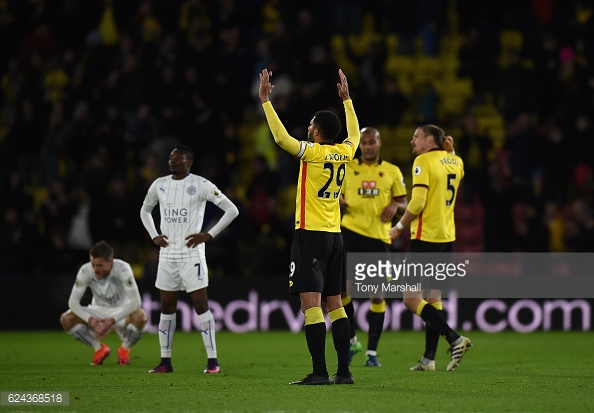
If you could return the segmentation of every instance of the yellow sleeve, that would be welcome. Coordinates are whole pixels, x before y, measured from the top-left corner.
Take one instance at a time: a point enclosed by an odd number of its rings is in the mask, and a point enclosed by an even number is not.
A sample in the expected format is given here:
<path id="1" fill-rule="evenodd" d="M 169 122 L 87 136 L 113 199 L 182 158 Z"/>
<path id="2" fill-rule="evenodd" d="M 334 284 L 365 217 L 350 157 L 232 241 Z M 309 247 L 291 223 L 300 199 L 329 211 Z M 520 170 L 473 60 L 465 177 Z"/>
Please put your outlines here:
<path id="1" fill-rule="evenodd" d="M 345 144 L 350 144 L 353 148 L 352 157 L 359 145 L 360 139 L 360 130 L 358 120 L 354 108 L 352 100 L 348 98 L 348 100 L 343 101 L 345 112 L 348 137 L 342 142 Z"/>
<path id="2" fill-rule="evenodd" d="M 411 213 L 415 215 L 419 215 L 423 209 L 427 200 L 427 196 L 428 188 L 424 186 L 415 186 L 412 190 L 411 199 L 406 209 Z"/>
<path id="3" fill-rule="evenodd" d="M 274 109 L 270 101 L 269 101 L 262 104 L 268 123 L 276 143 L 285 151 L 295 156 L 299 154 L 301 150 L 301 143 L 297 140 L 289 135 Z"/>

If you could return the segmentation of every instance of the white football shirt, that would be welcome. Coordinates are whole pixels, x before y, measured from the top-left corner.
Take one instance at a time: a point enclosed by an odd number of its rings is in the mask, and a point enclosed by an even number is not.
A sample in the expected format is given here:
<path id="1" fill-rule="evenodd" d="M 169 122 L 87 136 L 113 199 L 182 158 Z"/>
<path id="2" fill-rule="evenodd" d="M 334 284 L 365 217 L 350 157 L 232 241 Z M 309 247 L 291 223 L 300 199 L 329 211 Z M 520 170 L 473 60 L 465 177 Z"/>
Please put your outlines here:
<path id="1" fill-rule="evenodd" d="M 124 318 L 137 308 L 141 304 L 140 294 L 130 265 L 125 261 L 118 259 L 114 259 L 112 268 L 108 276 L 101 279 L 96 279 L 91 262 L 82 265 L 78 271 L 69 302 L 71 308 L 75 314 L 87 321 L 89 316 L 80 305 L 80 301 L 83 296 L 86 289 L 90 287 L 92 294 L 92 300 L 91 305 L 96 306 L 122 309 L 121 314 L 114 315 L 116 322 Z"/>
<path id="2" fill-rule="evenodd" d="M 161 233 L 167 236 L 168 247 L 160 248 L 160 260 L 176 262 L 198 261 L 205 253 L 205 244 L 201 243 L 196 247 L 188 249 L 186 237 L 201 232 L 204 218 L 206 203 L 211 202 L 217 205 L 226 197 L 212 182 L 198 175 L 190 174 L 185 178 L 181 180 L 174 180 L 171 175 L 158 178 L 151 185 L 144 200 L 143 207 L 152 210 L 158 202 L 161 216 L 160 223 Z"/>

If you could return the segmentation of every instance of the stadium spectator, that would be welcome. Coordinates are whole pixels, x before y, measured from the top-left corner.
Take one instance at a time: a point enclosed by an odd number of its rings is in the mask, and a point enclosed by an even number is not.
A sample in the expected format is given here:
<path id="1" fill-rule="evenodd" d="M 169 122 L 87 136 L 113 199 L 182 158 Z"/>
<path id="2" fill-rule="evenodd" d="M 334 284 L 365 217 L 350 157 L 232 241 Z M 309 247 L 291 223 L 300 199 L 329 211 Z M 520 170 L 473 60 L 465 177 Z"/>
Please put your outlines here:
<path id="1" fill-rule="evenodd" d="M 340 231 L 340 212 L 339 197 L 347 163 L 352 160 L 359 144 L 359 127 L 350 96 L 346 75 L 339 69 L 340 82 L 337 86 L 339 96 L 343 101 L 347 123 L 348 137 L 340 144 L 331 144 L 341 131 L 341 123 L 337 115 L 329 111 L 317 111 L 311 119 L 308 130 L 308 141 L 299 141 L 288 134 L 269 100 L 269 96 L 274 88 L 270 80 L 271 73 L 265 68 L 260 74 L 259 96 L 271 131 L 275 141 L 281 148 L 300 159 L 300 172 L 296 198 L 295 229 L 291 251 L 291 260 L 289 280 L 289 293 L 299 296 L 302 310 L 305 316 L 305 336 L 312 359 L 313 371 L 304 378 L 289 384 L 302 385 L 354 384 L 349 367 L 349 326 L 347 316 L 342 305 L 340 294 L 346 290 L 346 278 L 344 266 L 344 248 Z M 322 301 L 332 323 L 332 335 L 338 359 L 338 369 L 333 380 L 329 379 L 325 355 L 325 345 L 326 327 L 322 310 Z"/>
<path id="2" fill-rule="evenodd" d="M 92 246 L 89 252 L 91 260 L 79 269 L 68 303 L 70 309 L 61 315 L 60 322 L 65 331 L 75 339 L 93 348 L 95 352 L 91 365 L 101 365 L 110 354 L 110 348 L 100 340 L 114 330 L 123 341 L 118 350 L 118 365 L 130 365 L 130 350 L 140 339 L 146 330 L 147 315 L 141 308 L 141 298 L 132 269 L 128 263 L 122 260 L 114 258 L 114 249 L 105 241 L 100 241 Z M 91 290 L 93 296 L 91 304 L 87 306 L 81 305 L 81 301 L 87 288 Z"/>
<path id="3" fill-rule="evenodd" d="M 148 190 L 140 212 L 141 219 L 154 244 L 161 248 L 155 286 L 159 289 L 161 297 L 161 313 L 159 325 L 159 339 L 161 350 L 161 362 L 151 373 L 173 373 L 171 361 L 173 338 L 176 325 L 176 314 L 179 291 L 186 291 L 190 296 L 200 322 L 200 329 L 208 359 L 204 373 L 219 373 L 220 369 L 218 361 L 215 334 L 215 321 L 209 307 L 207 295 L 208 279 L 208 270 L 205 254 L 205 243 L 215 237 L 231 223 L 239 213 L 237 207 L 212 183 L 203 177 L 189 173 L 194 160 L 194 152 L 188 146 L 178 146 L 170 153 L 169 166 L 172 174 L 156 179 Z M 203 226 L 204 213 L 207 201 L 213 203 L 225 212 L 216 225 L 205 232 Z M 161 235 L 157 230 L 151 213 L 156 204 L 159 203 L 161 220 L 160 225 Z"/>

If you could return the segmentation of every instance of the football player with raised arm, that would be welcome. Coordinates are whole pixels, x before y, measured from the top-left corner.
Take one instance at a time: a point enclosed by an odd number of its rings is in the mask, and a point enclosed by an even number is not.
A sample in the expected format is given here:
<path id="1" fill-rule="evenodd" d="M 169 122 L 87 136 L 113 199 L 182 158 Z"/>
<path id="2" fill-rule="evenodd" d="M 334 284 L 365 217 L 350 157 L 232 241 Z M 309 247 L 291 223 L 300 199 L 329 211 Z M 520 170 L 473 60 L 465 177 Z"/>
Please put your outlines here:
<path id="1" fill-rule="evenodd" d="M 344 105 L 348 137 L 340 143 L 332 143 L 341 131 L 342 124 L 337 115 L 330 111 L 322 110 L 315 113 L 309 124 L 307 140 L 301 142 L 289 135 L 272 106 L 269 96 L 274 88 L 270 80 L 272 73 L 265 69 L 260 73 L 259 96 L 270 128 L 276 143 L 283 149 L 300 160 L 300 168 L 297 187 L 295 225 L 291 249 L 291 259 L 289 277 L 289 293 L 300 297 L 301 306 L 305 319 L 305 335 L 313 366 L 312 372 L 302 379 L 291 383 L 298 385 L 354 384 L 349 367 L 349 322 L 341 301 L 341 293 L 346 287 L 343 240 L 340 230 L 340 211 L 339 198 L 346 171 L 346 164 L 352 160 L 359 143 L 359 125 L 349 93 L 347 79 L 343 72 L 339 70 L 338 94 Z M 333 381 L 329 378 L 325 356 L 326 325 L 322 309 L 322 302 L 332 323 L 332 334 L 338 361 L 338 368 Z"/>

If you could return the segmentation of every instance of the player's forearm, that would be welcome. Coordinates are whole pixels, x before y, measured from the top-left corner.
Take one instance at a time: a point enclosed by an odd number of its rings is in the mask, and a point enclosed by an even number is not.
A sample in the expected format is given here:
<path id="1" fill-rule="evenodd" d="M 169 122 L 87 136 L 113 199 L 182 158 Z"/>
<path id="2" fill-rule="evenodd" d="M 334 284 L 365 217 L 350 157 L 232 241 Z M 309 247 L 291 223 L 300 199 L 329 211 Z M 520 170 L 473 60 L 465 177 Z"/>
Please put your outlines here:
<path id="1" fill-rule="evenodd" d="M 140 211 L 140 216 L 142 223 L 152 239 L 153 239 L 159 235 L 155 226 L 155 224 L 151 213 L 152 209 L 145 205 L 144 204 Z"/>
<path id="2" fill-rule="evenodd" d="M 218 205 L 224 212 L 224 214 L 219 220 L 208 232 L 213 238 L 215 237 L 222 231 L 239 215 L 239 211 L 235 205 L 228 198 L 224 198 Z"/>
<path id="3" fill-rule="evenodd" d="M 68 305 L 71 311 L 77 316 L 82 319 L 86 322 L 88 322 L 89 317 L 83 309 L 80 303 L 86 289 L 82 289 L 74 287 L 69 298 Z"/>
<path id="4" fill-rule="evenodd" d="M 296 155 L 300 152 L 301 146 L 299 141 L 289 135 L 277 114 L 269 101 L 262 105 L 271 131 L 276 143 L 284 150 L 292 155 Z"/>
<path id="5" fill-rule="evenodd" d="M 348 136 L 345 140 L 351 142 L 355 150 L 356 150 L 359 145 L 360 139 L 360 130 L 358 120 L 354 108 L 353 103 L 351 99 L 348 99 L 343 102 L 345 110 L 346 123 Z"/>
<path id="6" fill-rule="evenodd" d="M 400 196 L 402 197 L 393 198 L 392 204 L 396 207 L 396 213 L 400 212 L 404 213 L 408 205 L 408 201 L 406 196 Z"/>
<path id="7" fill-rule="evenodd" d="M 132 282 L 130 286 L 126 282 L 125 293 L 128 298 L 123 306 L 118 308 L 118 310 L 112 316 L 115 320 L 116 323 L 124 319 L 135 311 L 140 308 L 142 303 L 140 294 L 137 286 L 135 282 Z"/>
<path id="8" fill-rule="evenodd" d="M 414 214 L 407 209 L 404 213 L 402 217 L 399 221 L 400 224 L 404 227 L 405 227 L 409 226 L 412 221 L 416 218 L 417 218 L 418 214 Z"/>

